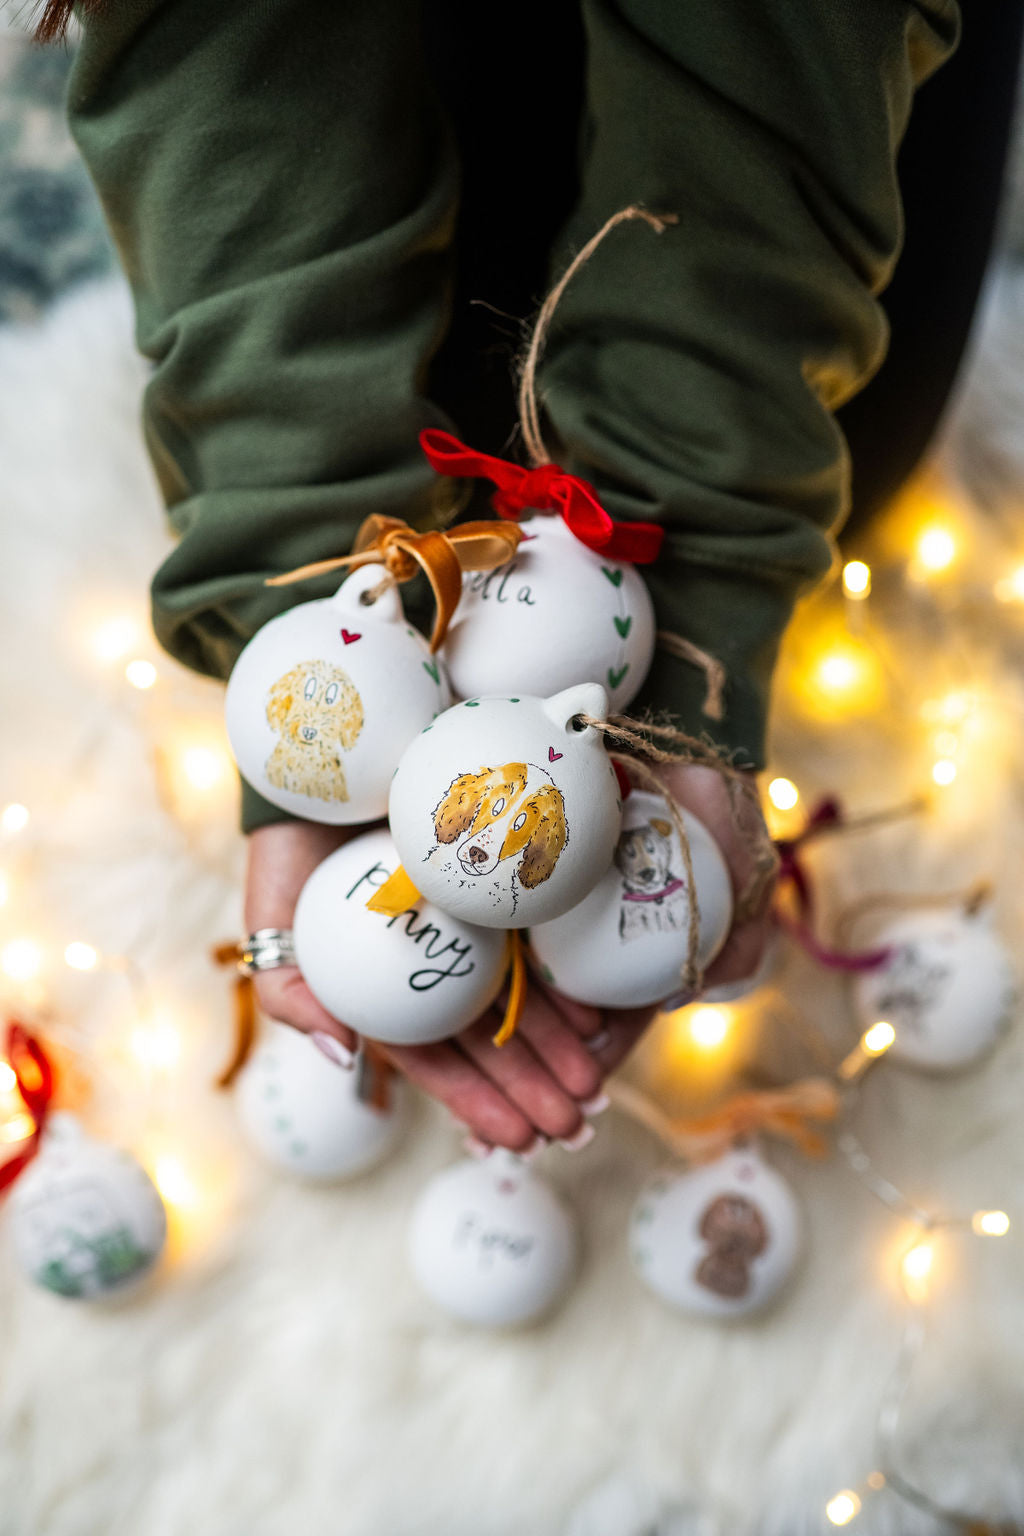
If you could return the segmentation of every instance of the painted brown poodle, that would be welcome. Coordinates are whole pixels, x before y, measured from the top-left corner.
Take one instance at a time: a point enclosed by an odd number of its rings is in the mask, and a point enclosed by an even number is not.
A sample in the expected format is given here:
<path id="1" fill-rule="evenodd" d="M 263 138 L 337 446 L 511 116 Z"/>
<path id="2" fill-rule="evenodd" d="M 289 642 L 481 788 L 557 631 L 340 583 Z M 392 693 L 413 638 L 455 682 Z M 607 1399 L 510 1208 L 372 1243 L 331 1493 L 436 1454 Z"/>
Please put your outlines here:
<path id="1" fill-rule="evenodd" d="M 274 787 L 325 801 L 346 801 L 348 794 L 341 754 L 353 748 L 364 725 L 362 700 L 349 676 L 340 667 L 321 661 L 308 661 L 297 665 L 273 684 L 267 699 L 266 715 L 269 726 L 280 738 L 266 764 L 267 779 Z"/>

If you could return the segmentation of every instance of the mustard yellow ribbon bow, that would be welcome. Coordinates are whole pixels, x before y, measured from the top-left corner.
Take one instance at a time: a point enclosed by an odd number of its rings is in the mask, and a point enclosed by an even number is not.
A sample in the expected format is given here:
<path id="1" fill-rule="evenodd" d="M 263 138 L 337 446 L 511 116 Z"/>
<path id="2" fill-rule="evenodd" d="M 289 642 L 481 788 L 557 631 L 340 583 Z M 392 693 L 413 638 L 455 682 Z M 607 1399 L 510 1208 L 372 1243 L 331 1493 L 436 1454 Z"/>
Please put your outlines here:
<path id="1" fill-rule="evenodd" d="M 267 579 L 266 586 L 284 586 L 336 569 L 355 569 L 370 564 L 382 564 L 395 582 L 406 582 L 423 570 L 430 583 L 435 601 L 435 620 L 429 644 L 432 654 L 440 647 L 461 595 L 463 571 L 491 571 L 511 559 L 523 534 L 518 525 L 497 521 L 476 521 L 458 525 L 447 531 L 433 530 L 418 533 L 402 520 L 373 514 L 361 524 L 351 554 L 315 562 Z"/>

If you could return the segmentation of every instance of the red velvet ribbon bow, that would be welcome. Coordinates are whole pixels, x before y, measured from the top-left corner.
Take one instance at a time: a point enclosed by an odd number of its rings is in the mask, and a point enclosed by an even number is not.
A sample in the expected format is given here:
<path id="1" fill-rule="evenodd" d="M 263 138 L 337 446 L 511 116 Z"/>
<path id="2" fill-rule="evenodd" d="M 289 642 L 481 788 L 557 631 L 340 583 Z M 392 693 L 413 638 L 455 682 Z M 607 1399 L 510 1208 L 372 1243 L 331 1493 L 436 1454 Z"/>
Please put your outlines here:
<path id="1" fill-rule="evenodd" d="M 776 907 L 774 914 L 775 921 L 799 943 L 811 957 L 826 968 L 851 972 L 865 972 L 879 968 L 887 962 L 892 952 L 889 947 L 860 952 L 849 952 L 830 948 L 820 943 L 814 933 L 814 893 L 810 876 L 800 859 L 800 849 L 817 835 L 844 824 L 845 818 L 840 802 L 833 797 L 826 797 L 813 809 L 803 830 L 794 838 L 776 840 L 775 845 L 780 861 L 778 889 L 781 893 L 787 886 L 792 888 L 796 901 L 798 916 L 795 920 Z"/>
<path id="2" fill-rule="evenodd" d="M 8 1027 L 6 1042 L 6 1057 L 15 1074 L 18 1090 L 34 1125 L 28 1145 L 0 1166 L 0 1193 L 8 1188 L 37 1154 L 54 1090 L 54 1076 L 51 1064 L 38 1042 L 22 1024 L 12 1021 Z"/>
<path id="3" fill-rule="evenodd" d="M 530 469 L 471 449 L 453 435 L 440 429 L 426 429 L 419 434 L 420 445 L 431 466 L 440 474 L 461 477 L 490 479 L 498 488 L 490 499 L 495 512 L 503 519 L 517 521 L 526 509 L 558 512 L 572 533 L 589 549 L 609 559 L 642 565 L 654 561 L 660 550 L 665 530 L 656 524 L 633 522 L 616 524 L 602 506 L 592 485 L 550 462 Z"/>

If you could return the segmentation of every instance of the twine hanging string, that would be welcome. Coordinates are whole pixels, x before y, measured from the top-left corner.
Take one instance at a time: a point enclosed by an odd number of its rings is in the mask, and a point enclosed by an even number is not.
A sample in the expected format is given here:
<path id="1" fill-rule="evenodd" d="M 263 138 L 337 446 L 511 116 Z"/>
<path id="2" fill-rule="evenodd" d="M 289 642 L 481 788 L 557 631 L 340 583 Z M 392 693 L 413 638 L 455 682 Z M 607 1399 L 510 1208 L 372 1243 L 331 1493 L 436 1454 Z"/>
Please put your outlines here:
<path id="1" fill-rule="evenodd" d="M 439 649 L 462 593 L 463 572 L 494 570 L 512 557 L 522 536 L 517 524 L 488 521 L 466 522 L 447 531 L 433 530 L 418 533 L 402 520 L 374 514 L 365 519 L 358 532 L 351 553 L 308 564 L 267 579 L 265 585 L 272 587 L 288 585 L 332 571 L 381 564 L 387 573 L 378 585 L 363 595 L 364 603 L 373 603 L 390 586 L 410 580 L 422 571 L 429 580 L 435 600 L 435 620 L 430 640 L 431 653 Z"/>
<path id="2" fill-rule="evenodd" d="M 33 1126 L 25 1146 L 0 1166 L 0 1193 L 8 1189 L 38 1153 L 55 1088 L 52 1064 L 42 1046 L 23 1024 L 10 1020 L 7 1030 L 5 1048 L 6 1059 L 15 1075 L 17 1089 Z"/>
<path id="3" fill-rule="evenodd" d="M 837 1120 L 842 1101 L 837 1085 L 821 1077 L 809 1077 L 777 1089 L 753 1090 L 733 1095 L 709 1114 L 687 1118 L 671 1117 L 629 1083 L 614 1081 L 607 1085 L 610 1098 L 623 1111 L 646 1126 L 674 1153 L 693 1164 L 715 1160 L 737 1144 L 765 1134 L 788 1140 L 808 1157 L 823 1157 L 829 1145 L 814 1123 L 826 1124 Z"/>
<path id="4" fill-rule="evenodd" d="M 671 213 L 656 215 L 637 205 L 630 205 L 612 215 L 580 250 L 547 296 L 538 314 L 522 366 L 518 397 L 518 402 L 524 445 L 532 464 L 536 466 L 549 461 L 540 426 L 540 412 L 536 388 L 538 367 L 546 345 L 553 315 L 568 285 L 613 230 L 625 222 L 643 220 L 658 234 L 678 222 L 678 216 Z"/>
<path id="5" fill-rule="evenodd" d="M 856 926 L 866 917 L 883 911 L 904 912 L 960 907 L 967 917 L 974 917 L 993 898 L 994 888 L 990 881 L 981 879 L 966 888 L 936 893 L 882 893 L 864 896 L 843 910 L 836 925 L 839 942 L 845 943 Z"/>
<path id="6" fill-rule="evenodd" d="M 701 712 L 709 719 L 720 721 L 724 718 L 724 692 L 727 680 L 727 672 L 722 662 L 687 638 L 667 630 L 658 630 L 656 636 L 657 643 L 669 654 L 693 666 L 704 674 L 706 690 Z"/>

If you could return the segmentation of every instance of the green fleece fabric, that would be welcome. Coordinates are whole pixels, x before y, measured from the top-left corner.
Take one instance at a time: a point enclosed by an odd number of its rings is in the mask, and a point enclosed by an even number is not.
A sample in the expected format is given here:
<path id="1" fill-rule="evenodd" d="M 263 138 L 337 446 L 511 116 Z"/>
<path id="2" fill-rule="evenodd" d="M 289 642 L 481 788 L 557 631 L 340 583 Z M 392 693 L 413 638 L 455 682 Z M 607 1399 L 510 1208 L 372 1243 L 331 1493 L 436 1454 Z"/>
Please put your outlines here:
<path id="1" fill-rule="evenodd" d="M 846 509 L 848 465 L 832 412 L 866 382 L 883 358 L 887 332 L 877 296 L 891 274 L 902 236 L 895 158 L 916 87 L 954 48 L 960 15 L 952 0 L 581 0 L 589 46 L 582 198 L 554 260 L 555 269 L 619 207 L 634 202 L 679 215 L 679 225 L 657 237 L 642 223 L 620 227 L 570 286 L 557 313 L 539 381 L 554 455 L 597 485 L 612 516 L 662 522 L 668 537 L 658 565 L 646 569 L 660 624 L 719 656 L 728 670 L 725 719 L 712 734 L 742 762 L 761 764 L 770 678 L 779 639 L 798 593 L 830 566 L 831 535 Z M 458 173 L 454 145 L 422 60 L 420 4 L 400 0 L 114 0 L 86 21 L 69 93 L 70 124 L 99 190 L 136 301 L 138 345 L 154 366 L 144 405 L 145 435 L 179 543 L 153 580 L 153 619 L 160 642 L 192 668 L 225 677 L 246 638 L 284 607 L 331 590 L 331 580 L 267 590 L 266 575 L 346 550 L 368 512 L 398 515 L 422 528 L 434 521 L 434 478 L 416 447 L 420 428 L 445 422 L 425 396 L 427 370 L 445 327 Z M 701 676 L 688 664 L 660 651 L 637 707 L 673 714 L 688 731 L 703 732 Z M 283 815 L 248 792 L 243 821 L 248 828 Z"/>

